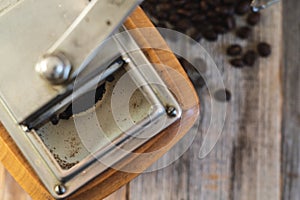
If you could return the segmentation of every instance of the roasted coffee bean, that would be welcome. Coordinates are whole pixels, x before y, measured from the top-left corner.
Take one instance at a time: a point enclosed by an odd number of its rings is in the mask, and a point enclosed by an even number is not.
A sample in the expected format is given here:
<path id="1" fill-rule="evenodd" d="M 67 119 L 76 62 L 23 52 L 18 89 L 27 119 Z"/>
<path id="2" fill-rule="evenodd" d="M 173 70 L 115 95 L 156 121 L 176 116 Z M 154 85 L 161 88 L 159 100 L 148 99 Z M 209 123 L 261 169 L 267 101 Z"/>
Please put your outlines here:
<path id="1" fill-rule="evenodd" d="M 202 34 L 200 32 L 196 31 L 191 34 L 191 38 L 198 42 L 202 39 Z"/>
<path id="2" fill-rule="evenodd" d="M 175 1 L 171 1 L 172 5 L 174 5 L 176 7 L 181 7 L 185 5 L 186 1 L 187 0 L 177 0 Z"/>
<path id="3" fill-rule="evenodd" d="M 246 26 L 242 26 L 244 27 L 239 27 L 241 28 L 237 29 L 236 34 L 239 38 L 244 39 L 248 39 L 251 34 L 252 31 L 251 28 L 250 28 Z"/>
<path id="4" fill-rule="evenodd" d="M 96 88 L 95 96 L 95 100 L 94 102 L 96 103 L 103 98 L 104 93 L 105 95 L 106 89 L 106 83 L 104 83 L 102 84 Z"/>
<path id="5" fill-rule="evenodd" d="M 224 4 L 231 4 L 229 5 L 234 4 L 238 1 L 236 0 L 223 0 Z"/>
<path id="6" fill-rule="evenodd" d="M 168 12 L 158 12 L 158 14 L 157 12 L 155 16 L 161 21 L 164 20 L 167 20 L 169 15 L 168 16 Z"/>
<path id="7" fill-rule="evenodd" d="M 209 7 L 206 1 L 200 1 L 199 6 L 202 12 L 203 11 L 207 11 L 209 8 Z"/>
<path id="8" fill-rule="evenodd" d="M 116 78 L 112 75 L 109 75 L 106 79 L 107 82 L 113 82 L 115 79 Z"/>
<path id="9" fill-rule="evenodd" d="M 213 27 L 213 30 L 218 34 L 225 34 L 226 33 L 228 29 L 223 26 L 219 25 L 217 25 Z"/>
<path id="10" fill-rule="evenodd" d="M 241 46 L 237 44 L 232 44 L 234 45 L 230 45 L 227 49 L 227 55 L 232 56 L 236 56 L 241 55 L 242 51 L 242 47 Z"/>
<path id="11" fill-rule="evenodd" d="M 235 59 L 231 59 L 230 62 L 232 66 L 238 68 L 242 68 L 244 65 L 243 60 L 240 58 L 233 58 Z"/>
<path id="12" fill-rule="evenodd" d="M 152 15 L 154 15 L 156 12 L 156 7 L 151 5 L 151 3 L 145 1 L 145 3 L 140 6 L 144 9 L 144 10 Z"/>
<path id="13" fill-rule="evenodd" d="M 194 14 L 188 10 L 184 9 L 178 9 L 177 12 L 179 15 L 186 17 L 190 17 Z"/>
<path id="14" fill-rule="evenodd" d="M 215 11 L 211 10 L 210 10 L 205 13 L 205 14 L 207 18 L 214 18 L 218 15 Z"/>
<path id="15" fill-rule="evenodd" d="M 271 53 L 271 47 L 268 43 L 264 42 L 262 42 L 258 44 L 257 47 L 258 54 L 262 57 L 268 57 Z"/>
<path id="16" fill-rule="evenodd" d="M 156 27 L 161 28 L 167 28 L 166 24 L 161 22 L 160 22 L 156 24 L 155 23 Z"/>
<path id="17" fill-rule="evenodd" d="M 172 13 L 169 17 L 169 21 L 172 23 L 176 23 L 179 19 L 180 21 L 180 17 L 177 13 Z"/>
<path id="18" fill-rule="evenodd" d="M 196 23 L 205 21 L 206 20 L 206 16 L 203 14 L 198 14 L 194 15 L 191 19 L 192 22 L 196 22 Z"/>
<path id="19" fill-rule="evenodd" d="M 257 55 L 255 51 L 251 50 L 250 50 L 246 52 L 243 57 L 243 61 L 245 65 L 250 67 L 254 65 L 257 58 Z"/>
<path id="20" fill-rule="evenodd" d="M 189 73 L 189 72 L 194 70 L 194 66 L 189 62 L 185 59 L 181 57 L 179 57 L 178 60 L 186 72 Z"/>
<path id="21" fill-rule="evenodd" d="M 65 111 L 59 114 L 59 119 L 66 120 L 71 119 L 69 118 L 73 115 L 72 108 L 70 105 Z"/>
<path id="22" fill-rule="evenodd" d="M 213 25 L 208 22 L 209 21 L 205 21 L 201 23 L 195 25 L 198 30 L 203 33 L 208 30 L 212 30 L 213 29 Z"/>
<path id="23" fill-rule="evenodd" d="M 53 115 L 50 119 L 50 120 L 53 125 L 57 125 L 59 123 L 59 119 L 57 115 Z"/>
<path id="24" fill-rule="evenodd" d="M 171 4 L 167 3 L 162 3 L 157 6 L 157 11 L 160 12 L 165 12 L 171 9 L 171 7 L 172 9 Z"/>
<path id="25" fill-rule="evenodd" d="M 231 30 L 235 28 L 236 26 L 236 21 L 234 17 L 233 16 L 230 16 L 226 17 L 223 23 L 226 28 L 228 28 L 228 30 Z"/>
<path id="26" fill-rule="evenodd" d="M 195 60 L 194 62 L 195 64 L 201 64 L 196 69 L 193 64 L 192 64 L 188 61 L 185 59 L 181 57 L 178 57 L 178 59 L 183 68 L 188 75 L 194 86 L 199 89 L 200 88 L 204 87 L 206 85 L 202 75 L 201 74 L 202 71 L 198 72 L 200 71 L 196 70 L 200 68 L 201 69 L 202 69 L 206 67 L 202 60 L 201 61 L 200 63 L 199 62 L 199 60 Z M 205 68 L 204 71 L 206 70 Z"/>
<path id="27" fill-rule="evenodd" d="M 104 83 L 97 87 L 95 91 L 93 90 L 90 91 L 79 97 L 72 102 L 63 112 L 59 114 L 59 119 L 66 120 L 70 119 L 74 114 L 77 114 L 85 111 L 89 109 L 94 106 L 95 106 L 96 103 L 102 99 L 106 91 L 106 82 L 104 82 Z M 93 97 L 94 99 L 94 100 L 92 99 Z"/>
<path id="28" fill-rule="evenodd" d="M 175 25 L 176 30 L 182 31 L 186 31 L 187 29 L 191 27 L 191 25 L 188 19 L 182 19 L 178 21 Z"/>
<path id="29" fill-rule="evenodd" d="M 223 89 L 219 89 L 221 90 L 217 90 L 214 94 L 214 98 L 218 101 L 223 102 L 227 102 L 231 100 L 231 95 L 230 90 L 229 92 L 226 88 L 225 90 Z"/>
<path id="30" fill-rule="evenodd" d="M 211 41 L 216 41 L 218 38 L 218 34 L 213 30 L 205 30 L 207 31 L 203 32 L 203 36 L 206 40 Z"/>
<path id="31" fill-rule="evenodd" d="M 195 88 L 203 88 L 206 84 L 204 78 L 201 76 L 200 76 L 195 80 L 191 80 L 195 86 Z"/>
<path id="32" fill-rule="evenodd" d="M 217 16 L 215 17 L 213 17 L 208 19 L 209 23 L 213 26 L 221 25 L 223 21 L 222 18 L 221 18 Z"/>
<path id="33" fill-rule="evenodd" d="M 210 8 L 215 8 L 220 2 L 220 0 L 208 0 L 206 1 Z"/>
<path id="34" fill-rule="evenodd" d="M 235 13 L 239 15 L 243 15 L 247 13 L 249 10 L 250 12 L 250 5 L 249 1 L 245 0 L 240 1 L 238 4 L 237 4 L 235 9 Z"/>
<path id="35" fill-rule="evenodd" d="M 191 11 L 195 9 L 197 7 L 197 3 L 195 2 L 191 2 L 187 1 L 189 2 L 185 3 L 184 8 Z"/>
<path id="36" fill-rule="evenodd" d="M 234 7 L 232 6 L 226 6 L 222 5 L 215 8 L 215 10 L 216 13 L 226 16 L 227 15 L 233 15 L 234 13 Z"/>
<path id="37" fill-rule="evenodd" d="M 197 70 L 200 74 L 202 73 L 204 74 L 207 70 L 207 65 L 208 65 L 206 61 L 205 60 L 205 59 L 198 57 L 199 58 L 195 58 L 193 62 L 194 63 Z"/>
<path id="38" fill-rule="evenodd" d="M 260 19 L 260 15 L 261 16 L 259 12 L 253 12 L 249 14 L 247 18 L 247 23 L 252 26 L 253 26 L 259 23 Z"/>

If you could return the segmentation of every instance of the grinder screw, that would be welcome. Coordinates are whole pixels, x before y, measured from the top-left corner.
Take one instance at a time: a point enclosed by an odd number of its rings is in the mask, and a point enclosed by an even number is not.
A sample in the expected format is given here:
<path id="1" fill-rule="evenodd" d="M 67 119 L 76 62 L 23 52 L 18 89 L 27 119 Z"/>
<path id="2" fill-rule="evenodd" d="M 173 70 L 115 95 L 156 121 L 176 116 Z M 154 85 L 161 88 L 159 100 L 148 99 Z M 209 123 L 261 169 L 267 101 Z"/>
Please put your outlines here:
<path id="1" fill-rule="evenodd" d="M 166 111 L 168 116 L 171 117 L 176 117 L 177 115 L 177 111 L 175 107 L 171 106 L 167 106 Z"/>
<path id="2" fill-rule="evenodd" d="M 57 195 L 58 194 L 59 195 L 64 195 L 62 194 L 66 193 L 66 187 L 64 186 L 65 185 L 59 184 L 55 186 L 54 189 Z"/>

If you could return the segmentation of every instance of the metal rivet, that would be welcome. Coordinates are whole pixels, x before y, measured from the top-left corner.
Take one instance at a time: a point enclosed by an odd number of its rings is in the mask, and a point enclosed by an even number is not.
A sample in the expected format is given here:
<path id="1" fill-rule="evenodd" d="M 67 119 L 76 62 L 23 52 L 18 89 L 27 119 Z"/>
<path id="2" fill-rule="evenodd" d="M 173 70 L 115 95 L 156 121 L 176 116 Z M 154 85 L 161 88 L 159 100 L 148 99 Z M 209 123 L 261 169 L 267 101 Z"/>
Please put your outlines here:
<path id="1" fill-rule="evenodd" d="M 129 57 L 123 56 L 122 58 L 125 63 L 127 64 L 131 62 L 131 59 Z"/>
<path id="2" fill-rule="evenodd" d="M 61 84 L 68 80 L 72 69 L 71 65 L 69 61 L 62 53 L 55 55 L 47 55 L 42 58 L 36 65 L 35 69 L 43 78 L 47 80 L 52 84 Z"/>
<path id="3" fill-rule="evenodd" d="M 55 186 L 54 189 L 57 195 L 58 194 L 59 195 L 64 195 L 62 194 L 66 193 L 66 187 L 64 186 L 65 185 L 59 184 Z"/>
<path id="4" fill-rule="evenodd" d="M 177 111 L 175 107 L 173 106 L 168 106 L 166 109 L 166 111 L 168 115 L 168 116 L 172 117 L 176 117 L 177 115 Z"/>
<path id="5" fill-rule="evenodd" d="M 27 126 L 23 125 L 21 125 L 21 129 L 25 132 L 30 132 L 30 130 Z"/>

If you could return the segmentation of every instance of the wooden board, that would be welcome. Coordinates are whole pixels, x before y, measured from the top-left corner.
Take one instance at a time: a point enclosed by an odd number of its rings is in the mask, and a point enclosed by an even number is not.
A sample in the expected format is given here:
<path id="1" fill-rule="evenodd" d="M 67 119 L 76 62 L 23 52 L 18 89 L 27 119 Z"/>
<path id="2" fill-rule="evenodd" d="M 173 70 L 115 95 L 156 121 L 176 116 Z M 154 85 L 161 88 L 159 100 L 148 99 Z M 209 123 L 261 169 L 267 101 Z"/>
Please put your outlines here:
<path id="1" fill-rule="evenodd" d="M 300 101 L 299 97 L 300 79 L 299 57 L 300 43 L 300 31 L 297 19 L 299 19 L 300 1 L 296 0 L 282 1 L 283 7 L 283 13 L 280 5 L 269 11 L 264 11 L 263 22 L 256 32 L 254 40 L 262 37 L 263 33 L 267 33 L 266 38 L 276 46 L 278 56 L 273 54 L 272 60 L 260 62 L 254 71 L 249 69 L 245 72 L 232 69 L 228 66 L 226 58 L 211 44 L 204 44 L 217 60 L 226 81 L 226 87 L 232 91 L 233 99 L 228 108 L 228 119 L 221 139 L 212 154 L 202 160 L 197 160 L 197 155 L 202 142 L 201 138 L 197 138 L 188 152 L 179 160 L 168 168 L 152 173 L 148 173 L 139 177 L 130 184 L 130 189 L 127 188 L 127 199 L 185 199 L 195 200 L 226 199 L 260 199 L 264 200 L 263 196 L 272 194 L 272 199 L 295 200 L 300 198 L 300 163 L 299 159 L 300 151 Z M 253 102 L 258 100 L 262 101 L 265 95 L 263 91 L 256 95 L 257 88 L 252 92 L 244 85 L 263 87 L 262 77 L 267 78 L 269 83 L 275 75 L 274 81 L 279 83 L 279 88 L 273 90 L 269 96 L 276 93 L 280 93 L 280 85 L 283 89 L 283 101 L 282 110 L 280 106 L 281 96 L 277 94 L 274 100 L 275 111 L 259 106 L 260 112 L 267 115 L 263 120 L 254 118 L 259 116 Z M 266 127 L 268 118 L 272 115 L 278 118 L 283 114 L 282 126 L 282 130 L 277 126 L 276 131 L 266 128 L 264 135 L 261 131 L 256 131 L 258 126 Z M 281 20 L 283 16 L 283 37 L 284 43 L 283 56 L 283 64 L 281 68 L 281 74 L 277 76 L 282 55 L 278 53 L 282 47 L 281 42 Z M 231 35 L 220 40 L 219 46 L 223 51 L 227 44 L 234 40 Z M 201 89 L 200 94 L 204 108 L 209 98 L 207 92 Z M 264 182 L 259 182 L 262 178 L 272 186 L 268 192 Z M 279 168 L 282 163 L 281 180 L 281 187 L 279 187 Z M 202 131 L 207 127 L 207 120 L 203 119 L 201 124 L 203 126 Z M 116 200 L 125 198 L 124 195 L 111 197 Z M 267 174 L 259 171 L 266 169 L 271 169 Z M 207 115 L 208 111 L 203 109 L 203 118 Z M 282 144 L 281 154 L 281 163 L 278 156 Z M 268 83 L 264 91 L 271 89 Z M 280 136 L 282 132 L 282 141 L 278 142 Z M 265 155 L 271 151 L 270 157 Z M 272 74 L 266 76 L 271 70 Z M 264 68 L 266 65 L 266 70 L 257 68 Z M 283 80 L 278 80 L 279 76 Z"/>
<path id="2" fill-rule="evenodd" d="M 145 49 L 145 53 L 151 62 L 168 66 L 173 70 L 167 69 L 160 66 L 154 66 L 161 76 L 172 93 L 177 97 L 182 109 L 182 115 L 180 119 L 135 151 L 138 153 L 150 152 L 157 151 L 150 156 L 145 157 L 134 155 L 128 156 L 117 165 L 122 169 L 134 168 L 136 173 L 128 173 L 111 169 L 107 170 L 67 199 L 78 200 L 83 199 L 96 200 L 104 198 L 118 189 L 131 180 L 164 154 L 168 150 L 179 140 L 183 137 L 188 130 L 192 127 L 199 113 L 199 104 L 196 92 L 193 87 L 184 71 L 174 55 L 170 51 L 164 50 Z M 33 199 L 53 199 L 46 189 L 45 189 L 20 152 L 2 125 L 0 125 L 0 144 L 1 152 L 0 159 L 3 164 L 16 180 Z M 149 27 L 153 26 L 139 7 L 125 23 L 126 27 L 130 29 L 134 29 L 140 27 Z M 151 35 L 146 38 L 153 41 L 158 41 L 163 49 L 167 49 L 167 47 L 157 31 L 152 33 Z M 138 39 L 138 43 L 143 44 L 147 44 L 147 40 L 143 39 L 143 36 L 138 30 L 135 35 Z M 121 192 L 117 196 L 121 196 L 125 192 Z M 172 74 L 174 70 L 178 73 Z"/>
<path id="3" fill-rule="evenodd" d="M 227 117 L 223 132 L 220 139 L 211 153 L 203 159 L 197 158 L 203 141 L 203 135 L 209 125 L 210 109 L 209 105 L 210 99 L 208 91 L 199 89 L 202 107 L 202 119 L 199 134 L 190 148 L 181 158 L 167 168 L 140 176 L 130 184 L 130 200 L 151 199 L 151 200 L 166 199 L 202 200 L 223 199 L 250 200 L 257 199 L 262 200 L 281 199 L 281 183 L 280 170 L 281 148 L 282 92 L 281 67 L 282 60 L 282 20 L 281 3 L 277 5 L 264 11 L 261 24 L 255 28 L 255 33 L 251 39 L 250 44 L 255 44 L 259 41 L 266 41 L 273 45 L 273 52 L 271 57 L 267 59 L 260 59 L 254 68 L 235 69 L 228 64 L 228 57 L 223 54 L 228 45 L 236 42 L 246 46 L 245 42 L 237 39 L 231 34 L 221 37 L 217 43 L 201 42 L 215 60 L 221 72 L 225 82 L 225 86 L 232 92 L 232 99 L 227 105 Z M 189 52 L 191 57 L 197 57 L 197 52 Z M 293 189 L 295 193 L 297 185 L 294 181 Z M 299 166 L 299 162 L 295 162 L 294 167 Z M 209 76 L 209 69 L 205 72 Z M 217 77 L 208 77 L 213 80 Z M 183 49 L 188 50 L 185 45 Z M 182 45 L 179 40 L 178 45 Z"/>
<path id="4" fill-rule="evenodd" d="M 0 164 L 0 199 L 3 200 L 17 200 L 15 199 L 22 200 L 28 200 L 32 199 L 30 197 L 20 186 L 13 178 L 5 169 L 1 163 Z"/>
<path id="5" fill-rule="evenodd" d="M 300 48 L 300 29 L 299 20 L 294 20 L 300 18 L 300 2 L 297 0 L 283 2 L 283 22 L 284 43 L 283 54 L 284 58 L 283 79 L 284 99 L 283 112 L 283 125 L 282 129 L 283 133 L 282 138 L 282 193 L 282 199 L 300 199 L 300 134 L 300 73 L 299 60 Z"/>

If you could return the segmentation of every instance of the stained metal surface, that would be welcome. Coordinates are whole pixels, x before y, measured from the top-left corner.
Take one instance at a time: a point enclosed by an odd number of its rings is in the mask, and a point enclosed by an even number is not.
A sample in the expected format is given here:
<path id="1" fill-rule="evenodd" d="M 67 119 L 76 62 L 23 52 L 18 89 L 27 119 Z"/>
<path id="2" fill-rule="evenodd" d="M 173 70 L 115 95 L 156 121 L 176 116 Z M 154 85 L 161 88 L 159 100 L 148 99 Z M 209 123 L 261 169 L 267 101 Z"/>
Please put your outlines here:
<path id="1" fill-rule="evenodd" d="M 36 63 L 47 53 L 63 53 L 72 64 L 71 76 L 79 81 L 81 77 L 85 77 L 88 71 L 96 75 L 95 69 L 105 70 L 108 62 L 116 58 L 119 51 L 115 49 L 115 45 L 104 45 L 105 40 L 120 24 L 131 11 L 137 6 L 140 1 L 134 0 L 109 0 L 101 1 L 95 0 L 90 3 L 86 0 L 75 1 L 69 0 L 24 0 L 2 14 L 0 18 L 0 42 L 3 46 L 0 50 L 0 57 L 2 66 L 6 66 L 0 68 L 0 96 L 7 106 L 17 122 L 22 123 L 27 126 L 28 122 L 36 120 L 43 121 L 38 119 L 42 113 L 45 113 L 44 105 L 52 103 L 57 98 L 57 104 L 60 100 L 59 97 L 72 89 L 72 83 L 60 86 L 53 86 L 48 82 L 41 78 L 35 70 Z M 95 58 L 98 55 L 98 61 L 95 65 L 91 64 Z M 99 61 L 99 53 L 103 59 Z M 80 77 L 79 73 L 81 71 L 84 75 Z M 110 25 L 106 24 L 109 19 Z"/>
<path id="2" fill-rule="evenodd" d="M 21 122 L 27 117 L 63 91 L 63 88 L 57 87 L 55 88 L 41 78 L 35 71 L 35 65 L 44 51 L 45 53 L 52 44 L 60 37 L 76 18 L 89 2 L 85 0 L 80 0 L 75 2 L 72 0 L 23 0 L 5 12 L 1 13 L 0 20 L 0 41 L 1 45 L 0 54 L 1 63 L 0 72 L 0 96 L 7 106 L 17 122 Z"/>
<path id="3" fill-rule="evenodd" d="M 178 115 L 170 118 L 166 111 L 165 105 L 162 104 L 163 101 L 157 96 L 169 96 L 170 100 L 173 98 L 167 90 L 164 94 L 157 94 L 153 92 L 150 85 L 144 82 L 144 86 L 135 91 L 130 97 L 130 102 L 126 101 L 127 92 L 133 87 L 137 88 L 137 80 L 142 81 L 146 81 L 137 69 L 135 65 L 127 65 L 126 70 L 122 69 L 114 73 L 114 81 L 105 83 L 105 93 L 99 102 L 92 108 L 84 112 L 76 114 L 70 119 L 66 121 L 62 120 L 55 126 L 49 123 L 35 133 L 29 135 L 31 142 L 39 152 L 53 173 L 59 180 L 64 182 L 69 191 L 58 197 L 62 198 L 70 194 L 99 173 L 103 172 L 147 141 L 178 119 L 181 115 L 181 110 L 175 99 L 167 103 L 174 105 L 178 111 Z M 41 177 L 46 183 L 52 185 L 47 176 Z M 116 89 L 116 85 L 121 81 L 122 89 Z M 116 95 L 118 103 L 113 105 Z M 126 110 L 129 102 L 129 116 Z M 158 74 L 152 74 L 153 77 Z"/>
<path id="4" fill-rule="evenodd" d="M 93 58 L 98 51 L 102 50 L 102 45 L 108 37 L 112 35 L 122 24 L 128 16 L 143 0 L 92 0 L 89 4 L 66 31 L 54 44 L 47 52 L 47 54 L 54 54 L 61 52 L 66 53 L 67 57 L 72 61 L 73 70 L 71 78 L 75 78 L 81 70 L 83 70 Z"/>
<path id="5" fill-rule="evenodd" d="M 109 144 L 109 141 L 112 141 L 122 134 L 124 130 L 128 130 L 132 125 L 131 121 L 138 122 L 147 117 L 151 109 L 151 105 L 139 90 L 136 91 L 131 98 L 129 107 L 131 116 L 125 116 L 122 120 L 128 123 L 122 123 L 122 127 L 118 126 L 111 111 L 112 104 L 111 100 L 114 86 L 120 77 L 125 73 L 125 69 L 121 69 L 113 74 L 114 80 L 113 82 L 105 81 L 105 90 L 102 98 L 97 103 L 94 108 L 89 109 L 83 113 L 79 113 L 69 120 L 61 120 L 56 126 L 49 123 L 37 131 L 37 133 L 43 142 L 47 147 L 59 165 L 64 170 L 68 170 L 90 155 L 90 151 L 95 152 Z M 79 120 L 85 122 L 83 127 L 78 130 L 75 124 Z M 77 132 L 81 130 L 89 130 L 81 135 Z M 127 79 L 128 85 L 133 84 L 132 80 Z M 122 103 L 120 99 L 120 105 L 125 107 L 126 102 Z M 81 140 L 86 140 L 85 145 Z M 84 147 L 88 143 L 89 147 Z M 72 118 L 78 118 L 75 120 Z M 104 138 L 102 137 L 107 137 L 108 139 Z"/>

